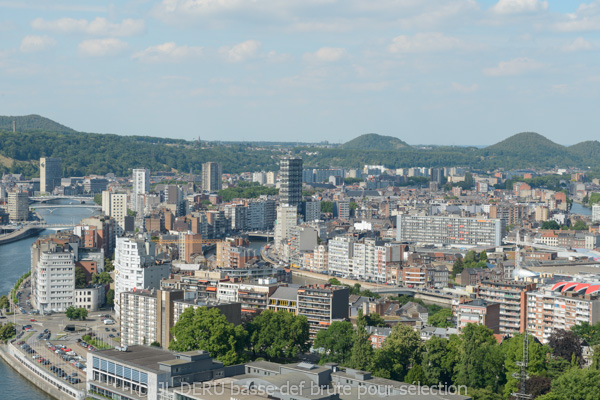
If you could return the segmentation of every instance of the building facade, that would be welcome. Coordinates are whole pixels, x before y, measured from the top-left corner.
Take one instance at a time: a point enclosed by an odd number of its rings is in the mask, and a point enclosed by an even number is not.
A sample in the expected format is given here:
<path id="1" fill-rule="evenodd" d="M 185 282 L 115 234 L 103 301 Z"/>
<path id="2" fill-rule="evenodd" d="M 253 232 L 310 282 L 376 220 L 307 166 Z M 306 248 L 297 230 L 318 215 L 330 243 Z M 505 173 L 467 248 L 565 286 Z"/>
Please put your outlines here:
<path id="1" fill-rule="evenodd" d="M 222 189 L 222 168 L 221 164 L 214 162 L 207 162 L 202 164 L 202 190 L 209 192 L 216 192 Z"/>
<path id="2" fill-rule="evenodd" d="M 286 204 L 297 208 L 301 204 L 302 198 L 302 182 L 303 162 L 301 158 L 291 157 L 284 157 L 280 162 L 280 204 Z"/>
<path id="3" fill-rule="evenodd" d="M 61 164 L 61 160 L 58 158 L 40 158 L 40 193 L 52 193 L 55 187 L 61 186 L 62 171 Z"/>

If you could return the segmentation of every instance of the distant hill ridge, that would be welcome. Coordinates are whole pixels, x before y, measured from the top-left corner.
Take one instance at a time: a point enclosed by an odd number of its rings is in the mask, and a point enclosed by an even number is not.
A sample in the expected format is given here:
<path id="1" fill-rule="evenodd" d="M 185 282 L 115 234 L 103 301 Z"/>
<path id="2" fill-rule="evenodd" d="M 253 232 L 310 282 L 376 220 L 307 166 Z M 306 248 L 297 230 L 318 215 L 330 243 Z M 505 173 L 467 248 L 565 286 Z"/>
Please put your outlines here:
<path id="1" fill-rule="evenodd" d="M 341 148 L 345 149 L 368 150 L 390 151 L 390 150 L 407 148 L 411 147 L 407 143 L 395 137 L 389 136 L 385 136 L 373 133 L 364 134 L 343 144 Z"/>
<path id="2" fill-rule="evenodd" d="M 9 131 L 13 131 L 13 120 L 15 123 L 15 128 L 16 132 L 34 132 L 38 131 L 66 133 L 73 133 L 77 131 L 49 119 L 39 115 L 31 114 L 33 115 L 19 116 L 0 116 L 0 130 Z"/>

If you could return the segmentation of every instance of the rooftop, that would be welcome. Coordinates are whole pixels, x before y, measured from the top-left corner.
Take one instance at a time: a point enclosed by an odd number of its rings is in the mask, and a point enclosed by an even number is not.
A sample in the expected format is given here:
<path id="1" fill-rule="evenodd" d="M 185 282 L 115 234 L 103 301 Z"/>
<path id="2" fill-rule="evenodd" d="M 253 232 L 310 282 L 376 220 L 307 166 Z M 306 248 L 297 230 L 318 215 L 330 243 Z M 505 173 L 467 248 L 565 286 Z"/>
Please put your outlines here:
<path id="1" fill-rule="evenodd" d="M 120 351 L 115 349 L 101 350 L 93 354 L 107 359 L 126 364 L 151 372 L 157 373 L 161 372 L 159 368 L 159 363 L 167 363 L 177 359 L 177 353 L 154 347 L 136 345 L 132 346 L 129 346 L 127 351 Z"/>

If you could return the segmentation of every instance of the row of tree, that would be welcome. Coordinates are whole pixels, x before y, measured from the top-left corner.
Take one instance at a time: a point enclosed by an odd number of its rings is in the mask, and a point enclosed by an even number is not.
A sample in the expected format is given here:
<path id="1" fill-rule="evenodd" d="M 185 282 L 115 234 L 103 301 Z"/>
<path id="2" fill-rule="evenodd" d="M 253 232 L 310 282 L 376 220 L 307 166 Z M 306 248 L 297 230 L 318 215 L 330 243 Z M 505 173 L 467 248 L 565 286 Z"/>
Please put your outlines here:
<path id="1" fill-rule="evenodd" d="M 309 340 L 309 325 L 306 317 L 292 314 L 284 311 L 274 312 L 267 309 L 243 326 L 231 324 L 219 309 L 202 307 L 195 309 L 190 307 L 183 312 L 172 330 L 174 338 L 169 345 L 169 349 L 176 351 L 187 351 L 200 349 L 208 351 L 225 365 L 239 364 L 248 360 L 263 357 L 269 360 L 287 360 L 294 359 L 301 353 L 307 352 L 310 347 Z"/>

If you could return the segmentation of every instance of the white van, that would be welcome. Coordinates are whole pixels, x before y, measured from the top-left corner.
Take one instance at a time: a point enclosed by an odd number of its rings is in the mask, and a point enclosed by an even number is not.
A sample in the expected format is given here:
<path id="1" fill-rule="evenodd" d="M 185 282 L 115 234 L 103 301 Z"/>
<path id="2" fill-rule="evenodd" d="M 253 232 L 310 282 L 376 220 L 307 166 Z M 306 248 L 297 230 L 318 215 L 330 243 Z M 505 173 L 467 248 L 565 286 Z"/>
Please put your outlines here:
<path id="1" fill-rule="evenodd" d="M 102 322 L 106 325 L 111 325 L 115 324 L 115 321 L 111 319 L 106 319 Z"/>

